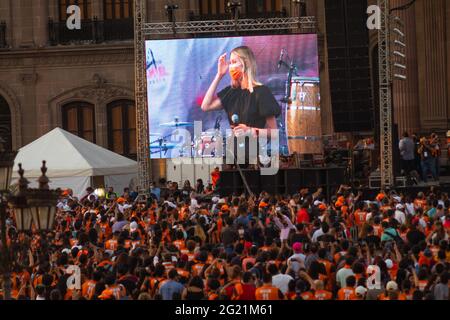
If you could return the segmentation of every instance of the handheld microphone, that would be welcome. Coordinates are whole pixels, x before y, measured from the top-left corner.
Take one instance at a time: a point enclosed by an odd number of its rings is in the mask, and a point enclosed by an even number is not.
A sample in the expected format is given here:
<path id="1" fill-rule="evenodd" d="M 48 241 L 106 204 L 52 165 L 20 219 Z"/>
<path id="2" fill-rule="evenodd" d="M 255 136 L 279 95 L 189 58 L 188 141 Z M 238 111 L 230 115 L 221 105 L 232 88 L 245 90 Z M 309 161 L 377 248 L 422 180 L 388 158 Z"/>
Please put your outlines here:
<path id="1" fill-rule="evenodd" d="M 220 124 L 222 117 L 219 115 L 216 119 L 215 126 L 215 130 L 220 130 Z"/>
<path id="2" fill-rule="evenodd" d="M 234 125 L 238 125 L 239 123 L 239 116 L 237 114 L 233 114 L 231 118 L 231 120 Z"/>
<path id="3" fill-rule="evenodd" d="M 278 69 L 280 69 L 283 63 L 283 59 L 285 51 L 284 50 L 283 48 L 280 53 L 280 55 L 278 63 Z"/>

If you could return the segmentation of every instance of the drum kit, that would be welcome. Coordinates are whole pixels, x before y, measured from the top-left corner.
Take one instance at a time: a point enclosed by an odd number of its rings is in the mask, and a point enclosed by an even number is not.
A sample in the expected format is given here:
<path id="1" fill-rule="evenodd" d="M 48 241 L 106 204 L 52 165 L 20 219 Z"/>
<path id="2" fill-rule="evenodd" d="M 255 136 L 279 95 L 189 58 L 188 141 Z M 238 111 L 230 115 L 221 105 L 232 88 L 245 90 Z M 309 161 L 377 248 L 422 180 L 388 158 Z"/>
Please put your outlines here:
<path id="1" fill-rule="evenodd" d="M 217 137 L 211 132 L 202 132 L 200 136 L 195 136 L 193 140 L 189 143 L 181 142 L 175 143 L 170 140 L 174 133 L 164 136 L 158 133 L 151 133 L 150 136 L 154 138 L 150 143 L 150 154 L 159 154 L 160 158 L 167 155 L 168 151 L 179 148 L 179 157 L 216 157 L 216 148 L 218 145 Z M 195 126 L 193 122 L 181 122 L 176 116 L 174 120 L 166 123 L 161 123 L 159 126 L 163 128 L 187 128 Z M 172 155 L 173 158 L 176 155 Z"/>

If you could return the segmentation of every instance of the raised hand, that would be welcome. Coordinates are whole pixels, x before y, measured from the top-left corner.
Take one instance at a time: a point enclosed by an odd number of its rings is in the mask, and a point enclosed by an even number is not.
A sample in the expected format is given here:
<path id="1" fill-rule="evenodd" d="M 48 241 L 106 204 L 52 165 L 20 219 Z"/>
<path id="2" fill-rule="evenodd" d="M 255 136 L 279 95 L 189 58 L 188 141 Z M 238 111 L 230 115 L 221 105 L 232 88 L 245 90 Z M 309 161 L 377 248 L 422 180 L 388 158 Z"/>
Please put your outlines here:
<path id="1" fill-rule="evenodd" d="M 228 70 L 229 65 L 227 61 L 226 60 L 227 53 L 225 53 L 219 57 L 218 64 L 218 76 L 221 77 L 225 76 Z"/>

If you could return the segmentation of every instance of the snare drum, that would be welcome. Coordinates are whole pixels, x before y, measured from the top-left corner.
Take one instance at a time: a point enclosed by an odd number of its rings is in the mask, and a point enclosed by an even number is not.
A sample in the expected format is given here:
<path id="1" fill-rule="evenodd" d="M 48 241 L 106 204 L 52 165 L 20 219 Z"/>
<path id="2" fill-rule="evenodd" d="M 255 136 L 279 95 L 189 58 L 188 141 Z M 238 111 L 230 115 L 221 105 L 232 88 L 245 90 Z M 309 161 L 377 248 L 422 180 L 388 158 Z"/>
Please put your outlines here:
<path id="1" fill-rule="evenodd" d="M 196 138 L 194 150 L 195 150 L 195 155 L 198 157 L 204 157 L 206 158 L 211 157 L 215 157 L 217 152 L 216 148 L 218 145 L 218 141 L 216 141 L 216 138 L 212 133 L 208 132 L 203 132 L 200 137 Z"/>

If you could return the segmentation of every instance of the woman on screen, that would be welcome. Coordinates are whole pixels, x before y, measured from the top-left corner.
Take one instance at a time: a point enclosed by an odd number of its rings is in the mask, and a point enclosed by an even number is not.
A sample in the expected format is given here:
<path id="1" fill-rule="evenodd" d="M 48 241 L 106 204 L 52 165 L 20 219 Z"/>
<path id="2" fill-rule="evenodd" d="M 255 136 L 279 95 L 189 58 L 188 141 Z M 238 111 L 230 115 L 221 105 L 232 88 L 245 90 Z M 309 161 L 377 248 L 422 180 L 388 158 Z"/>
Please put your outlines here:
<path id="1" fill-rule="evenodd" d="M 226 61 L 227 53 L 220 56 L 218 63 L 218 71 L 206 94 L 201 107 L 203 111 L 208 111 L 224 109 L 236 135 L 245 134 L 249 132 L 254 136 L 261 134 L 263 130 L 267 130 L 267 137 L 270 137 L 270 129 L 277 129 L 276 117 L 281 113 L 281 109 L 269 88 L 257 81 L 257 69 L 255 57 L 251 49 L 245 46 L 241 46 L 232 50 L 230 56 L 230 62 Z M 231 77 L 231 84 L 216 94 L 219 84 L 228 71 Z M 232 123 L 232 115 L 237 115 L 239 120 L 237 125 Z"/>

